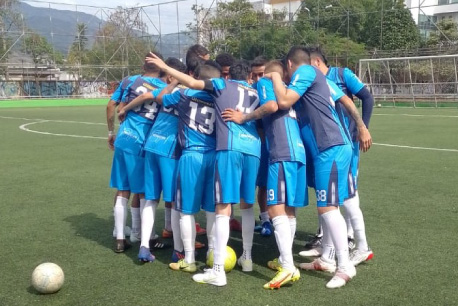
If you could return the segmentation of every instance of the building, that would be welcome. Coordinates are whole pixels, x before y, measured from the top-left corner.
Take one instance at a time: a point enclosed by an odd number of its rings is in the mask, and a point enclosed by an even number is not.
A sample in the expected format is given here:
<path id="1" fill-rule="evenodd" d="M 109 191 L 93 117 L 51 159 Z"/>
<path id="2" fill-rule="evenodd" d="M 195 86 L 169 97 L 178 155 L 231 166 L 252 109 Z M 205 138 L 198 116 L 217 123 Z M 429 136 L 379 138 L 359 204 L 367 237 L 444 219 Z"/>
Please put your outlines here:
<path id="1" fill-rule="evenodd" d="M 411 12 L 413 18 L 418 26 L 420 30 L 420 34 L 424 37 L 428 37 L 432 31 L 436 31 L 435 23 L 447 18 L 451 19 L 458 23 L 458 0 L 408 0 L 404 2 Z"/>

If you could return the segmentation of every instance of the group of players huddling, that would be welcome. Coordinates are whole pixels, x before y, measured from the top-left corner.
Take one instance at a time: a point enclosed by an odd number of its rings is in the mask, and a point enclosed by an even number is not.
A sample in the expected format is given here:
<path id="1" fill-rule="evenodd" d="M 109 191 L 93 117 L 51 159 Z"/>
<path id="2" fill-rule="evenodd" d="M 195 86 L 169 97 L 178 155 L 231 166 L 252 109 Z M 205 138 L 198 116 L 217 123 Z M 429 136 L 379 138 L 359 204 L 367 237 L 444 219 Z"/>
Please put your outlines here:
<path id="1" fill-rule="evenodd" d="M 141 240 L 138 260 L 145 262 L 155 261 L 150 246 L 157 206 L 161 195 L 166 205 L 166 231 L 173 237 L 173 249 L 170 269 L 193 273 L 197 271 L 195 259 L 196 231 L 203 231 L 195 222 L 194 215 L 202 209 L 206 214 L 207 249 L 214 254 L 213 266 L 192 277 L 195 282 L 223 286 L 227 283 L 224 265 L 230 230 L 232 205 L 240 203 L 242 223 L 243 253 L 237 261 L 243 272 L 252 272 L 252 250 L 255 221 L 253 207 L 257 185 L 264 234 L 273 230 L 280 256 L 266 264 L 277 274 L 263 288 L 273 289 L 298 280 L 301 274 L 293 261 L 292 247 L 296 229 L 296 209 L 308 205 L 307 186 L 315 188 L 320 229 L 300 256 L 320 256 L 310 263 L 300 263 L 300 269 L 325 271 L 334 274 L 326 288 L 342 287 L 357 274 L 355 266 L 374 257 L 366 239 L 364 222 L 357 190 L 359 151 L 367 151 L 373 143 L 368 128 L 374 100 L 367 89 L 349 68 L 328 67 L 325 56 L 319 48 L 297 46 L 290 49 L 284 60 L 254 61 L 250 67 L 247 61 L 234 59 L 228 54 L 221 54 L 213 61 L 209 60 L 209 53 L 203 46 L 195 45 L 188 50 L 185 67 L 178 59 L 170 58 L 164 62 L 159 54 L 151 53 L 145 58 L 144 74 L 126 77 L 112 96 L 107 108 L 109 135 L 108 142 L 114 153 L 110 186 L 117 189 L 114 208 L 116 252 L 123 252 L 128 246 L 125 230 L 128 200 L 131 192 L 137 195 L 132 204 L 132 226 L 131 241 Z M 120 126 L 115 137 L 113 119 L 117 103 Z M 363 109 L 362 119 L 353 101 L 353 94 L 362 101 Z M 345 219 L 338 208 L 345 206 Z"/>

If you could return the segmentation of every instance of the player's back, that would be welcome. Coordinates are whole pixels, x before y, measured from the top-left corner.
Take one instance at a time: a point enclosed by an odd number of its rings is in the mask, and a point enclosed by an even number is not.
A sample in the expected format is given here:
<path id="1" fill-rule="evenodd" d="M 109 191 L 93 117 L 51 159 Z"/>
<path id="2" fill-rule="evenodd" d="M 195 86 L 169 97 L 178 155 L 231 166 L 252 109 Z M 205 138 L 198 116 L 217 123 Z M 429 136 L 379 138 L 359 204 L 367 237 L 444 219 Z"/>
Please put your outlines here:
<path id="1" fill-rule="evenodd" d="M 215 98 L 216 120 L 216 127 L 217 151 L 226 150 L 232 150 L 255 156 L 260 157 L 260 139 L 257 131 L 255 122 L 248 122 L 241 125 L 231 122 L 224 121 L 221 114 L 227 108 L 237 109 L 246 114 L 253 112 L 259 104 L 259 98 L 256 90 L 247 83 L 242 81 L 226 80 L 221 78 L 212 80 L 214 89 L 211 95 Z"/>
<path id="2" fill-rule="evenodd" d="M 269 150 L 269 161 L 272 163 L 282 161 L 295 161 L 305 163 L 305 152 L 300 133 L 295 110 L 291 108 L 288 110 L 279 110 L 271 115 L 265 116 L 262 119 L 266 137 L 268 152 Z M 257 88 L 261 106 L 270 101 L 277 102 L 274 92 L 272 81 L 262 77 L 253 87 Z"/>
<path id="3" fill-rule="evenodd" d="M 289 88 L 295 87 L 306 86 L 306 91 L 299 99 L 295 106 L 298 117 L 304 144 L 312 156 L 316 156 L 319 153 L 333 146 L 345 144 L 349 142 L 347 135 L 338 118 L 335 108 L 335 101 L 343 95 L 337 87 L 331 90 L 326 77 L 316 68 L 309 65 L 301 65 L 293 75 Z"/>
<path id="4" fill-rule="evenodd" d="M 122 98 L 127 87 L 132 80 L 132 78 L 135 78 L 139 76 L 140 75 L 135 75 L 137 76 L 127 76 L 123 78 L 118 86 L 113 93 L 110 99 L 116 102 L 117 104 L 121 102 Z"/>
<path id="5" fill-rule="evenodd" d="M 214 106 L 214 98 L 207 93 L 208 92 L 184 88 L 182 88 L 169 95 L 163 96 L 163 105 L 173 107 L 178 113 L 179 119 L 178 131 L 179 129 L 178 140 L 183 150 L 207 151 L 216 149 L 216 132 L 215 128 L 216 114 Z"/>
<path id="6" fill-rule="evenodd" d="M 160 79 L 155 77 L 144 76 L 138 76 L 130 82 L 124 93 L 122 100 L 123 102 L 128 103 L 144 93 L 158 89 L 164 88 L 166 85 L 166 83 Z M 160 106 L 155 102 L 151 102 L 140 105 L 127 113 L 126 120 L 130 117 L 135 117 L 137 121 L 149 124 L 153 124 L 159 111 Z"/>

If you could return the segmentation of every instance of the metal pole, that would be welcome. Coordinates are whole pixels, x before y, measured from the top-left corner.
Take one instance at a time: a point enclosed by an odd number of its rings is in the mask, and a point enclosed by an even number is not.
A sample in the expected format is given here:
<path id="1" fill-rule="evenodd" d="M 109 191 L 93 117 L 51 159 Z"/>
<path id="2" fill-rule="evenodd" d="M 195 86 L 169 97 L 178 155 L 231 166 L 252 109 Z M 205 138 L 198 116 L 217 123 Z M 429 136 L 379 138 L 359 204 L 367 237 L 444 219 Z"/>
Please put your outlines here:
<path id="1" fill-rule="evenodd" d="M 181 61 L 181 52 L 180 35 L 179 19 L 179 15 L 178 2 L 176 2 L 176 9 L 177 19 L 178 41 L 178 57 Z"/>
<path id="2" fill-rule="evenodd" d="M 437 108 L 437 103 L 436 90 L 435 86 L 437 85 L 435 83 L 433 63 L 432 59 L 430 59 L 431 69 L 431 73 L 433 86 L 433 90 L 435 103 L 435 107 Z"/>
<path id="3" fill-rule="evenodd" d="M 415 95 L 412 81 L 411 68 L 410 64 L 410 60 L 408 58 L 407 63 L 408 63 L 409 77 L 411 86 L 411 90 L 413 101 L 413 107 L 416 108 L 416 106 Z"/>
<path id="4" fill-rule="evenodd" d="M 396 105 L 394 97 L 394 93 L 392 81 L 391 72 L 389 64 L 389 61 L 387 61 L 387 66 L 389 79 L 391 91 L 391 95 L 393 102 L 393 106 L 395 107 Z"/>
<path id="5" fill-rule="evenodd" d="M 455 96 L 456 97 L 457 92 L 458 94 L 458 77 L 457 70 L 456 61 L 456 57 L 453 58 L 454 62 L 454 66 L 455 78 L 455 85 L 456 89 Z"/>
<path id="6" fill-rule="evenodd" d="M 161 22 L 160 5 L 158 5 L 158 13 L 159 29 L 159 43 L 160 53 L 163 53 L 162 48 L 162 39 Z"/>

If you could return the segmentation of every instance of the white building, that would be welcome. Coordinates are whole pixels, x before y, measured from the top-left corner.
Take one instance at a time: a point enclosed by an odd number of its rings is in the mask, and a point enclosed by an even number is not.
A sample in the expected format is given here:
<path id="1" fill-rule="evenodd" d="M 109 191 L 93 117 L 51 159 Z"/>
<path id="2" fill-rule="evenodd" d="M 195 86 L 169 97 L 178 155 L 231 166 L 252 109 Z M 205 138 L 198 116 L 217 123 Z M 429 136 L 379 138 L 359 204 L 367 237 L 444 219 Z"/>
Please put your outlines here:
<path id="1" fill-rule="evenodd" d="M 430 32 L 436 29 L 434 23 L 447 18 L 452 19 L 458 23 L 458 0 L 406 0 L 405 3 L 407 8 L 409 8 L 411 12 L 413 18 L 419 27 L 420 33 L 424 36 L 428 37 Z"/>

